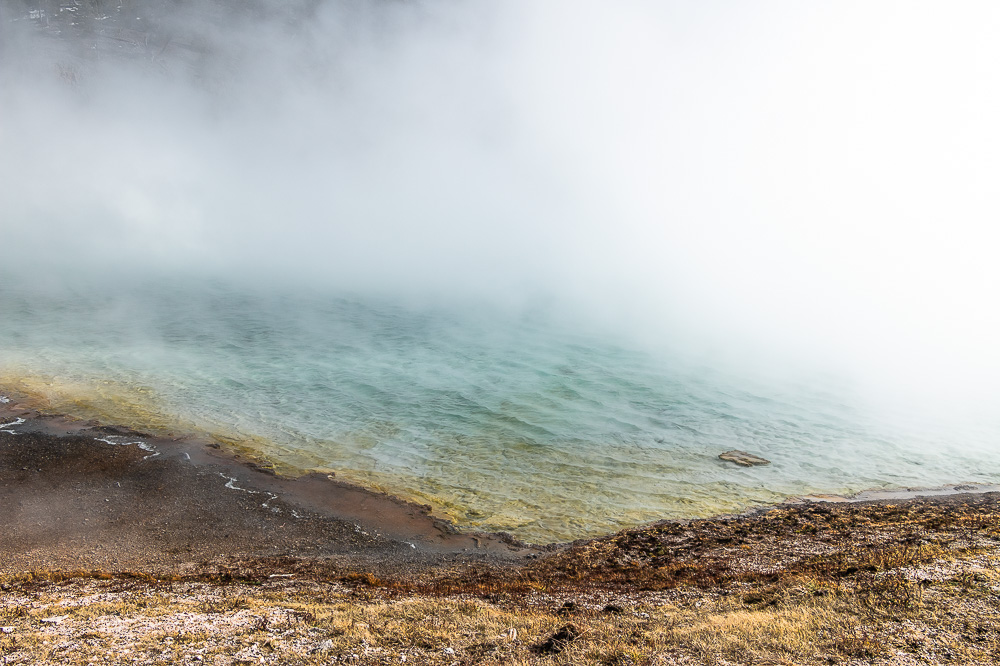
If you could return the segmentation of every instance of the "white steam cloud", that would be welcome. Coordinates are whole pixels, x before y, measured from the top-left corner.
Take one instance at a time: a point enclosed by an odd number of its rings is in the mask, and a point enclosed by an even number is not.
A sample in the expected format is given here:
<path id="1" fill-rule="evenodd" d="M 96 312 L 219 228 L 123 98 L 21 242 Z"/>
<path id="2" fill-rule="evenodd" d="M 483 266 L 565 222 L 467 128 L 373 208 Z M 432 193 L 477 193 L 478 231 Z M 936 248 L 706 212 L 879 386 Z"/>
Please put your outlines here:
<path id="1" fill-rule="evenodd" d="M 648 341 L 692 344 L 830 365 L 878 386 L 981 401 L 1000 389 L 1000 242 L 1000 123 L 1000 7 L 991 2 L 694 3 L 650 1 L 330 2 L 300 16 L 177 16 L 162 20 L 188 41 L 161 40 L 134 59 L 94 56 L 47 36 L 30 39 L 8 18 L 0 76 L 0 234 L 7 266 L 24 272 L 132 270 L 195 271 L 413 295 L 439 294 L 507 301 L 544 296 L 636 332 Z"/>

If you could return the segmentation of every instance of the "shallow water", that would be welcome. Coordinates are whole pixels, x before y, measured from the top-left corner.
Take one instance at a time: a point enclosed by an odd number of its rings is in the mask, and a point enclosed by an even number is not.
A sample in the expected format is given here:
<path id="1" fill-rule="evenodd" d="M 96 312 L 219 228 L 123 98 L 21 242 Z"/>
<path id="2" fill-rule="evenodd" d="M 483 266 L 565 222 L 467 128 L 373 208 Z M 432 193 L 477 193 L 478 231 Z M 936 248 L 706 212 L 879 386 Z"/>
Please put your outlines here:
<path id="1" fill-rule="evenodd" d="M 307 293 L 262 295 L 217 284 L 150 281 L 112 294 L 98 289 L 26 291 L 6 285 L 0 292 L 0 386 L 44 399 L 52 410 L 125 424 L 162 433 L 208 433 L 293 469 L 318 469 L 428 503 L 463 526 L 508 531 L 524 539 L 542 541 L 575 538 L 661 518 L 703 516 L 813 492 L 850 492 L 867 488 L 995 481 L 1000 477 L 1000 457 L 983 454 L 998 431 L 976 422 L 967 431 L 888 425 L 830 376 L 780 381 L 732 373 L 670 353 L 648 353 L 556 323 L 542 312 L 512 314 L 486 308 L 407 306 L 381 299 Z M 773 460 L 771 466 L 743 469 L 717 459 L 718 454 L 735 447 Z"/>

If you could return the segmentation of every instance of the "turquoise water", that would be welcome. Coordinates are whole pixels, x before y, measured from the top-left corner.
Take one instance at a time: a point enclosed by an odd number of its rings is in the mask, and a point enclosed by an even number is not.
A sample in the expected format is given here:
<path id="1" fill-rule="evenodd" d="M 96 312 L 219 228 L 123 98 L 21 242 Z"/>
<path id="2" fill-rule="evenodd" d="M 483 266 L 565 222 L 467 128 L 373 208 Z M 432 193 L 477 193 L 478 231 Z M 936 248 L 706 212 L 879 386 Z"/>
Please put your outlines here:
<path id="1" fill-rule="evenodd" d="M 646 351 L 554 320 L 541 309 L 512 311 L 483 307 L 402 304 L 391 300 L 309 292 L 266 293 L 214 283 L 149 281 L 129 287 L 25 290 L 6 282 L 0 292 L 0 386 L 46 400 L 52 409 L 172 433 L 210 433 L 290 469 L 318 469 L 428 503 L 461 526 L 504 531 L 535 541 L 575 538 L 662 518 L 700 516 L 775 501 L 796 494 L 1000 479 L 1000 456 L 984 454 L 997 432 L 977 423 L 966 430 L 892 426 L 874 414 L 841 382 L 820 376 L 781 381 L 731 372 L 675 353 Z M 772 459 L 769 467 L 742 469 L 717 459 L 718 454 L 734 447 Z"/>

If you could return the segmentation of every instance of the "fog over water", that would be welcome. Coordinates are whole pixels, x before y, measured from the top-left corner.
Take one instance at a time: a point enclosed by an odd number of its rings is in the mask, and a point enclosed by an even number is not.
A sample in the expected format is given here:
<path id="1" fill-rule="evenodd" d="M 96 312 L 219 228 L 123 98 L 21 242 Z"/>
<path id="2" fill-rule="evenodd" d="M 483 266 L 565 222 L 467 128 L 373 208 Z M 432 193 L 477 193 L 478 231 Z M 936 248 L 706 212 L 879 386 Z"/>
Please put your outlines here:
<path id="1" fill-rule="evenodd" d="M 538 441 L 569 441 L 574 423 L 581 423 L 581 450 L 599 450 L 607 436 L 654 442 L 671 426 L 631 418 L 623 429 L 585 423 L 649 400 L 659 414 L 702 379 L 721 394 L 760 397 L 748 416 L 734 397 L 719 413 L 754 430 L 754 437 L 722 436 L 707 428 L 690 455 L 714 460 L 713 446 L 767 449 L 770 436 L 797 462 L 782 477 L 748 477 L 739 483 L 776 492 L 808 491 L 809 454 L 834 428 L 852 456 L 864 458 L 879 441 L 885 458 L 851 477 L 852 460 L 821 489 L 857 489 L 872 485 L 983 480 L 1000 467 L 1000 231 L 1000 72 L 1000 8 L 989 2 L 840 2 L 830 5 L 795 2 L 259 2 L 227 10 L 224 4 L 120 3 L 86 22 L 67 8 L 42 18 L 31 1 L 0 4 L 0 295 L 1 376 L 41 375 L 87 383 L 98 375 L 155 388 L 174 414 L 186 389 L 208 401 L 191 376 L 165 378 L 168 366 L 202 368 L 211 357 L 224 377 L 241 358 L 210 347 L 256 321 L 269 344 L 261 388 L 303 391 L 314 383 L 274 369 L 281 359 L 320 364 L 310 348 L 343 322 L 358 376 L 414 360 L 417 367 L 376 387 L 412 411 L 385 460 L 355 464 L 395 489 L 408 442 L 446 439 L 404 385 L 471 391 L 497 415 L 518 391 L 529 404 L 553 388 L 500 372 L 495 384 L 480 380 L 506 358 L 534 373 L 594 362 L 585 382 L 608 383 L 553 417 Z M 352 416 L 330 407 L 331 428 L 308 432 L 315 441 L 345 441 L 348 421 L 393 417 L 380 393 Z M 304 423 L 266 414 L 240 431 L 265 438 L 302 439 Z M 180 337 L 205 335 L 211 352 L 183 354 L 161 331 L 177 318 L 196 323 Z M 940 467 L 947 450 L 963 461 L 933 474 L 888 471 L 910 450 L 920 450 L 924 467 Z M 260 399 L 240 390 L 191 422 L 217 430 L 242 399 Z M 698 484 L 729 476 L 714 463 L 674 462 Z M 391 350 L 356 332 L 382 327 L 413 335 Z M 807 434 L 820 403 L 850 406 Z M 315 415 L 346 396 L 335 392 L 304 401 Z M 430 366 L 455 368 L 453 383 L 427 379 Z M 629 459 L 629 465 L 652 466 L 663 446 Z M 506 450 L 482 422 L 473 439 Z M 107 349 L 111 329 L 120 348 L 143 349 L 126 359 Z M 81 321 L 76 361 L 69 312 Z M 766 430 L 778 420 L 796 423 L 795 433 Z M 435 499 L 438 485 L 403 490 Z M 332 374 L 316 380 L 326 390 L 337 383 Z M 763 405 L 780 395 L 781 410 Z"/>

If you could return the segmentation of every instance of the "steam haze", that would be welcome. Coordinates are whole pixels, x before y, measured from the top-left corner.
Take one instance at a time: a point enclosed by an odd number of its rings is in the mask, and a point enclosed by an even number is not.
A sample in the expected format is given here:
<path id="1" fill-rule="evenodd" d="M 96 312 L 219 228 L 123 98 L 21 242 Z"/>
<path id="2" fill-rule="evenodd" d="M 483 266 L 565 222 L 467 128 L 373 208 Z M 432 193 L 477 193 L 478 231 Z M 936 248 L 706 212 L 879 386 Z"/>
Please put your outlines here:
<path id="1" fill-rule="evenodd" d="M 677 346 L 717 357 L 837 370 L 880 396 L 910 393 L 992 409 L 1000 384 L 1000 263 L 997 259 L 1000 167 L 999 7 L 992 3 L 622 2 L 324 2 L 308 13 L 168 14 L 160 18 L 157 47 L 132 58 L 93 53 L 21 20 L 6 19 L 0 88 L 0 235 L 6 272 L 41 281 L 105 275 L 206 275 L 257 283 L 511 305 L 543 303 L 648 346 Z"/>

